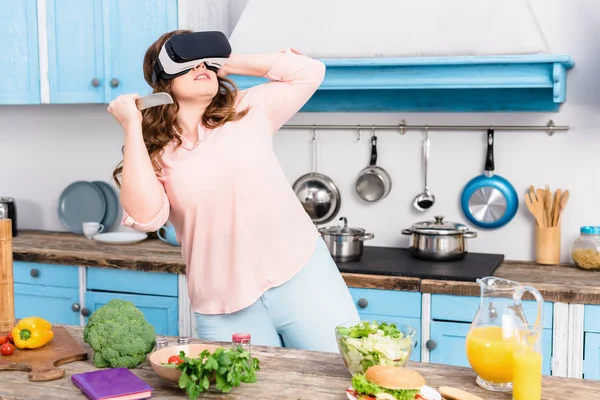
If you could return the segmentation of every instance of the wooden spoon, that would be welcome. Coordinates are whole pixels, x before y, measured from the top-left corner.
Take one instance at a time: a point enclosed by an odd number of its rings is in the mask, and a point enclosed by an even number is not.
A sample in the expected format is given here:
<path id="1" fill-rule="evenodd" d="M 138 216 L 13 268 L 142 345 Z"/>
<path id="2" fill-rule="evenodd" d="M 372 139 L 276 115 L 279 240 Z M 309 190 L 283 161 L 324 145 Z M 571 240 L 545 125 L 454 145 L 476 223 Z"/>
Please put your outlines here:
<path id="1" fill-rule="evenodd" d="M 553 219 L 552 216 L 552 208 L 553 208 L 552 204 L 553 198 L 552 193 L 548 184 L 546 184 L 545 200 L 544 207 L 545 205 L 546 220 L 547 222 L 546 226 L 551 228 Z"/>
<path id="2" fill-rule="evenodd" d="M 560 224 L 562 213 L 566 206 L 569 198 L 569 190 L 564 190 L 566 191 L 562 194 L 560 202 L 559 214 L 558 218 L 557 225 Z"/>
<path id="3" fill-rule="evenodd" d="M 541 202 L 542 206 L 542 213 L 544 224 L 539 226 L 545 226 L 543 227 L 549 226 L 548 223 L 546 216 L 545 209 L 545 201 L 546 193 L 545 189 L 536 189 L 537 201 Z M 533 201 L 533 196 L 532 199 Z"/>
<path id="4" fill-rule="evenodd" d="M 545 226 L 544 213 L 544 203 L 537 197 L 534 191 L 533 187 L 530 187 L 530 192 L 525 194 L 525 201 L 528 209 L 534 217 L 538 226 L 543 227 Z"/>
<path id="5" fill-rule="evenodd" d="M 557 190 L 554 197 L 552 208 L 552 226 L 557 226 L 558 224 L 559 212 L 561 197 L 561 193 L 562 193 L 561 189 L 557 189 Z"/>

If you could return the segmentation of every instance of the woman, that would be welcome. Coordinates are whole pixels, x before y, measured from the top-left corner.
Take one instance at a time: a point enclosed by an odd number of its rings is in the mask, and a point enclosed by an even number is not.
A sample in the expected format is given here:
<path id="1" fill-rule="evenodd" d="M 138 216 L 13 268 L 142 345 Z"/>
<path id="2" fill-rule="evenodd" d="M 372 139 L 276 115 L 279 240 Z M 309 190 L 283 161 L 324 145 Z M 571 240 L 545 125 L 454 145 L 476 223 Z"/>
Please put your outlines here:
<path id="1" fill-rule="evenodd" d="M 337 352 L 334 329 L 337 324 L 359 319 L 348 289 L 318 232 L 292 190 L 272 150 L 272 137 L 284 123 L 304 105 L 323 81 L 325 65 L 294 50 L 255 55 L 232 54 L 218 73 L 202 64 L 175 79 L 152 81 L 152 73 L 162 45 L 173 35 L 189 32 L 180 30 L 164 34 L 148 49 L 144 59 L 144 77 L 156 92 L 169 92 L 175 104 L 146 109 L 143 116 L 135 106 L 136 94 L 121 96 L 109 104 L 108 110 L 123 127 L 125 138 L 123 162 L 113 173 L 121 189 L 120 198 L 124 211 L 123 224 L 139 231 L 155 231 L 169 219 L 174 226 L 187 267 L 188 293 L 195 312 L 198 336 L 206 340 L 229 341 L 234 332 L 249 332 L 254 344 Z M 240 92 L 224 77 L 229 74 L 264 76 L 271 81 Z"/>

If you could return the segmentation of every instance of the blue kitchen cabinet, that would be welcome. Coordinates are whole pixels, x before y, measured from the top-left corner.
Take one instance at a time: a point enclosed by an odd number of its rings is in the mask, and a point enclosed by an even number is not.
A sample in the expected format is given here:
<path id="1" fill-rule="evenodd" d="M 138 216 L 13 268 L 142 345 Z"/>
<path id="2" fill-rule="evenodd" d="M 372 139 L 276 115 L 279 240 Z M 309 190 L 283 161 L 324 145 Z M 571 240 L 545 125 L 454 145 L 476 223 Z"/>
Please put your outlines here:
<path id="1" fill-rule="evenodd" d="M 80 306 L 79 281 L 78 267 L 26 262 L 14 262 L 13 267 L 14 274 L 15 312 L 16 319 L 31 316 L 37 316 L 45 319 L 52 323 L 76 325 L 80 325 L 80 316 L 79 312 Z"/>
<path id="2" fill-rule="evenodd" d="M 151 93 L 151 87 L 144 81 L 143 70 L 143 63 L 144 55 L 149 46 L 164 33 L 177 29 L 177 0 L 110 0 L 110 17 L 109 28 L 110 36 L 109 49 L 106 53 L 110 55 L 107 74 L 108 87 L 107 100 L 110 101 L 122 94 L 135 93 L 146 95 Z"/>
<path id="3" fill-rule="evenodd" d="M 112 292 L 98 292 L 88 291 L 86 294 L 85 307 L 93 312 L 113 299 L 119 299 L 133 302 L 138 309 L 143 312 L 146 320 L 152 325 L 158 335 L 178 336 L 178 299 L 172 297 L 131 294 Z"/>
<path id="4" fill-rule="evenodd" d="M 431 310 L 430 341 L 428 348 L 430 348 L 430 362 L 468 367 L 470 366 L 467 360 L 465 342 L 470 325 L 476 314 L 480 303 L 480 297 L 441 295 L 432 295 L 431 302 Z M 544 306 L 545 319 L 544 319 L 542 339 L 543 375 L 550 375 L 552 362 L 553 316 L 553 303 L 546 302 Z M 537 303 L 533 301 L 524 301 L 522 305 L 526 318 L 530 321 L 534 321 L 537 314 Z"/>
<path id="5" fill-rule="evenodd" d="M 585 305 L 584 310 L 584 350 L 583 373 L 583 378 L 586 379 L 600 380 L 600 305 Z"/>
<path id="6" fill-rule="evenodd" d="M 415 292 L 408 292 L 389 290 L 357 288 L 349 288 L 353 299 L 357 308 L 361 320 L 364 320 L 393 323 L 400 325 L 404 324 L 413 327 L 417 332 L 415 336 L 416 341 L 415 346 L 412 351 L 410 360 L 415 361 L 420 361 L 421 325 L 421 293 Z"/>
<path id="7" fill-rule="evenodd" d="M 47 11 L 50 99 L 50 103 L 108 103 L 119 95 L 125 93 L 148 94 L 151 90 L 143 78 L 143 58 L 148 46 L 164 33 L 177 28 L 177 0 L 47 0 Z"/>
<path id="8" fill-rule="evenodd" d="M 104 29 L 103 22 L 102 1 L 94 0 L 47 0 L 48 71 L 51 103 L 101 103 L 104 99 L 104 70 L 103 39 Z"/>
<path id="9" fill-rule="evenodd" d="M 40 104 L 40 82 L 38 48 L 38 32 L 36 0 L 4 1 L 0 10 L 0 104 Z"/>
<path id="10" fill-rule="evenodd" d="M 143 312 L 147 321 L 154 326 L 156 333 L 162 335 L 178 336 L 178 280 L 176 274 L 156 272 L 151 272 L 89 267 L 86 272 L 87 289 L 85 303 L 85 308 L 92 312 L 113 299 L 119 299 L 133 302 L 135 306 Z"/>

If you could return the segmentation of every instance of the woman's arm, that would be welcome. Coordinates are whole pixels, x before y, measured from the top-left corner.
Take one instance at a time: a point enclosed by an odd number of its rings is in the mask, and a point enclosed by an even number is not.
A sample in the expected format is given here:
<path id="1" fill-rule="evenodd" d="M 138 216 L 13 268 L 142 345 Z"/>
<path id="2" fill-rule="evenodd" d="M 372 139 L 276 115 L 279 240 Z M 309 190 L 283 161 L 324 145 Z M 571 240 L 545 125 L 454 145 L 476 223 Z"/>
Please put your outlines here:
<path id="1" fill-rule="evenodd" d="M 108 110 L 122 126 L 125 132 L 123 167 L 121 180 L 120 201 L 124 211 L 123 224 L 141 231 L 155 231 L 166 222 L 169 215 L 170 205 L 163 186 L 157 178 L 142 136 L 141 115 L 135 104 L 135 100 L 139 95 L 123 95 L 110 103 Z"/>
<path id="2" fill-rule="evenodd" d="M 259 105 L 264 107 L 272 123 L 273 131 L 277 131 L 290 118 L 299 111 L 315 92 L 324 79 L 326 66 L 321 62 L 306 56 L 293 49 L 287 49 L 280 52 L 261 54 L 232 54 L 218 74 L 222 76 L 229 74 L 267 77 L 270 82 L 253 87 L 247 90 L 246 97 L 249 103 Z"/>

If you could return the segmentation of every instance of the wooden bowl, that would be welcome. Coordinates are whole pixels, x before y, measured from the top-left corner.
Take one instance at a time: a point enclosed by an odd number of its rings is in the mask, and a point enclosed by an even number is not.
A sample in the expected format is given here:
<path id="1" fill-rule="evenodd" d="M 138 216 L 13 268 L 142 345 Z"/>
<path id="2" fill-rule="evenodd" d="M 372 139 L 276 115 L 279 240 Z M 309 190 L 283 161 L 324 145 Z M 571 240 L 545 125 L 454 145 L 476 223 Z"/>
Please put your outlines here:
<path id="1" fill-rule="evenodd" d="M 182 372 L 175 368 L 164 366 L 161 363 L 167 363 L 169 358 L 174 355 L 179 355 L 180 351 L 184 351 L 186 356 L 193 358 L 198 356 L 202 351 L 207 350 L 212 353 L 221 346 L 205 344 L 187 344 L 183 345 L 173 346 L 163 348 L 150 354 L 149 360 L 154 371 L 162 378 L 169 381 L 177 383 Z"/>

